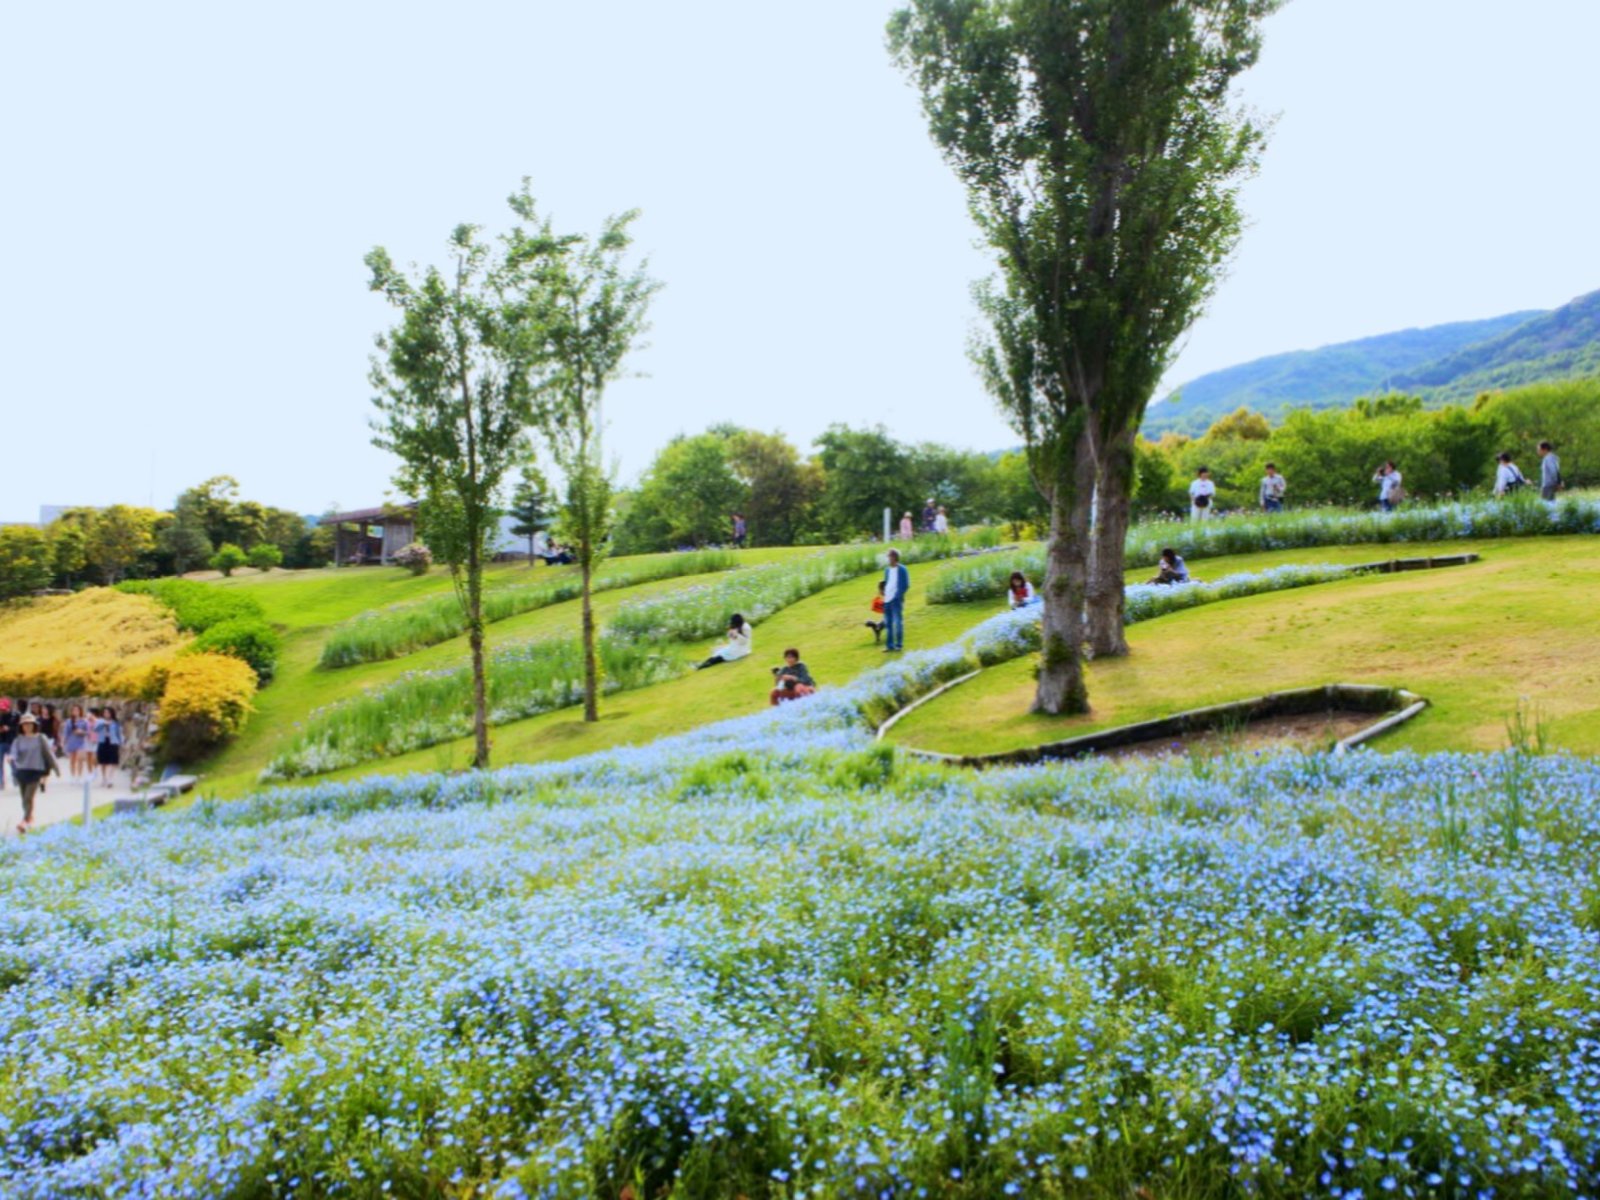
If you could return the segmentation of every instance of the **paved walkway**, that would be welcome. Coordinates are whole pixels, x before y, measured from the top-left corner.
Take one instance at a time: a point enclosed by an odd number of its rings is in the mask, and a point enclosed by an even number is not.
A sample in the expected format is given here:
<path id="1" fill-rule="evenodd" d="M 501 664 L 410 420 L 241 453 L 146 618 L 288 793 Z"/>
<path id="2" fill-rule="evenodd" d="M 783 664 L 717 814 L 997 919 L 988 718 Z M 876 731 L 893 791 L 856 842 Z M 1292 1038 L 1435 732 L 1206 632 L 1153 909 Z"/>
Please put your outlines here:
<path id="1" fill-rule="evenodd" d="M 46 790 L 35 798 L 35 829 L 81 817 L 83 811 L 85 778 L 73 779 L 63 766 L 62 777 L 48 776 Z M 110 817 L 112 800 L 115 796 L 129 794 L 132 790 L 131 777 L 127 771 L 119 768 L 112 787 L 102 787 L 97 775 L 90 781 L 89 793 L 94 819 L 105 819 Z M 0 792 L 0 834 L 7 838 L 18 837 L 16 826 L 22 819 L 21 797 L 7 764 L 5 786 Z"/>

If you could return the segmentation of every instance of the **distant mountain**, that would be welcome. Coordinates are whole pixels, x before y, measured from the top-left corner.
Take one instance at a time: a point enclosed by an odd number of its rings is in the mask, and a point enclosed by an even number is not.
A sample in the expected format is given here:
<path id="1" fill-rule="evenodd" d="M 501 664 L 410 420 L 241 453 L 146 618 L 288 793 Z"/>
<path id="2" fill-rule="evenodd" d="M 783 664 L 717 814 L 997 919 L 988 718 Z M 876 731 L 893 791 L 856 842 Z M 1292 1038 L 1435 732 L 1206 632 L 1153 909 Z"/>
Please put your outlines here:
<path id="1" fill-rule="evenodd" d="M 1311 350 L 1275 355 L 1206 375 L 1186 384 L 1149 410 L 1143 428 L 1147 436 L 1156 437 L 1170 430 L 1199 435 L 1216 419 L 1244 405 L 1277 420 L 1294 407 L 1326 408 L 1345 405 L 1359 397 L 1398 389 L 1422 395 L 1431 404 L 1459 402 L 1484 391 L 1542 380 L 1600 373 L 1600 291 L 1579 298 L 1556 310 L 1519 312 L 1495 318 L 1407 330 Z"/>

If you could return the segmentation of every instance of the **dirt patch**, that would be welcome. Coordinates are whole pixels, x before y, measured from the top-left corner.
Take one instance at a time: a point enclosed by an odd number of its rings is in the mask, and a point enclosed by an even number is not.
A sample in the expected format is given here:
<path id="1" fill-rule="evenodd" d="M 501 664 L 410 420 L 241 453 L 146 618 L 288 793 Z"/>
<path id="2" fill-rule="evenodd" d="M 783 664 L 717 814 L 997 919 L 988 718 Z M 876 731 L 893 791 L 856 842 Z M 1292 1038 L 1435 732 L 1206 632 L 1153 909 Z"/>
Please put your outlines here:
<path id="1" fill-rule="evenodd" d="M 1095 758 L 1117 761 L 1152 759 L 1189 754 L 1210 756 L 1292 748 L 1308 750 L 1328 750 L 1338 741 L 1352 735 L 1382 719 L 1379 714 L 1340 710 L 1266 717 L 1234 729 L 1197 731 L 1192 733 L 1131 744 L 1097 752 Z"/>

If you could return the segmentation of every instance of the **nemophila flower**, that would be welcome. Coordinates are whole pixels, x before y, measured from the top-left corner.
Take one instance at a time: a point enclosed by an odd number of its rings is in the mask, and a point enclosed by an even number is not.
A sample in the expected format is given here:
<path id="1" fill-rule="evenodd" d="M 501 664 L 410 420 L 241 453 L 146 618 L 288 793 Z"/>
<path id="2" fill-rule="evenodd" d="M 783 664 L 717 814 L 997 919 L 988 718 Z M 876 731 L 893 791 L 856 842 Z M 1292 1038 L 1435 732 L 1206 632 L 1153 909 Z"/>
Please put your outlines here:
<path id="1" fill-rule="evenodd" d="M 1036 639 L 1033 614 L 1002 613 L 953 646 L 908 655 L 842 689 L 648 746 L 497 772 L 318 784 L 168 817 L 55 829 L 0 849 L 0 1021 L 7 1066 L 0 1096 L 0 1193 L 27 1196 L 369 1195 L 394 1186 L 537 1198 L 620 1193 L 642 1174 L 652 1193 L 714 1179 L 745 1195 L 1066 1194 L 1397 1194 L 1594 1195 L 1600 1188 L 1600 892 L 1600 766 L 1577 758 L 1447 754 L 1268 755 L 1194 772 L 1090 762 L 967 774 L 899 758 L 870 741 L 870 716 L 989 655 L 1019 653 Z"/>

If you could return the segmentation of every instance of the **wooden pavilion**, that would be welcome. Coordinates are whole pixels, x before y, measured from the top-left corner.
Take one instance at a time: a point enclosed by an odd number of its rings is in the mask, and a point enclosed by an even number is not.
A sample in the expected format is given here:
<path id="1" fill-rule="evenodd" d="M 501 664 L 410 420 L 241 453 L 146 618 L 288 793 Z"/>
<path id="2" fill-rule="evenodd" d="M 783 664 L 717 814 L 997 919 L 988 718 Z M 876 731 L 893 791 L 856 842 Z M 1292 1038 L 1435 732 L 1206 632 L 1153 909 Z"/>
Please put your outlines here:
<path id="1" fill-rule="evenodd" d="M 387 564 L 400 549 L 416 540 L 417 502 L 398 504 L 331 514 L 320 519 L 319 526 L 332 526 L 334 530 L 334 560 L 336 566 L 353 565 Z"/>

